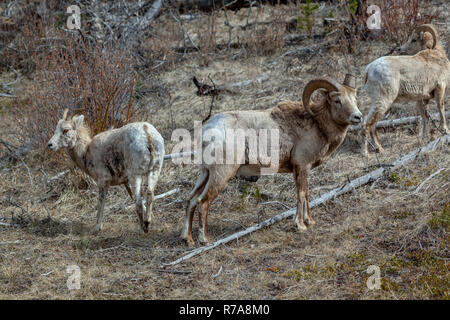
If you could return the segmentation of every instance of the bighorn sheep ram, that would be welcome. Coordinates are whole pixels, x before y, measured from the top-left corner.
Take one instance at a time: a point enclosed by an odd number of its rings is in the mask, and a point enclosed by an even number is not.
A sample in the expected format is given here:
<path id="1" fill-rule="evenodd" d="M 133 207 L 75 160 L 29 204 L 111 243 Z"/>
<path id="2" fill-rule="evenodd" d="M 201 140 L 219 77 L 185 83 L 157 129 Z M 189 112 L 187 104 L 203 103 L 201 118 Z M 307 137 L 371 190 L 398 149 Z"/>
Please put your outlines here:
<path id="1" fill-rule="evenodd" d="M 68 154 L 78 167 L 92 177 L 96 181 L 99 188 L 99 204 L 95 232 L 101 231 L 103 223 L 103 215 L 105 200 L 109 186 L 119 185 L 123 184 L 131 197 L 135 196 L 136 209 L 140 224 L 144 232 L 147 233 L 152 214 L 152 203 L 154 199 L 154 191 L 162 166 L 164 154 L 164 140 L 157 130 L 150 124 L 145 122 L 132 123 L 117 129 L 112 129 L 98 134 L 91 139 L 89 129 L 84 125 L 84 115 L 75 116 L 71 119 L 67 119 L 68 108 L 66 109 L 62 118 L 58 123 L 54 135 L 48 142 L 48 146 L 51 150 L 55 151 L 61 148 L 67 148 Z M 143 197 L 147 193 L 147 200 L 145 205 Z M 143 182 L 147 178 L 147 188 Z"/>
<path id="2" fill-rule="evenodd" d="M 198 204 L 201 204 L 199 242 L 208 243 L 208 232 L 207 217 L 210 204 L 224 188 L 229 180 L 236 175 L 249 175 L 256 176 L 261 175 L 264 168 L 275 166 L 276 172 L 283 173 L 293 172 L 297 191 L 298 201 L 297 210 L 294 220 L 299 230 L 303 230 L 307 228 L 305 224 L 311 225 L 316 224 L 310 215 L 309 202 L 308 174 L 310 170 L 318 166 L 326 160 L 330 155 L 344 140 L 349 125 L 360 123 L 362 119 L 362 115 L 357 106 L 355 83 L 355 78 L 348 74 L 343 85 L 327 77 L 313 80 L 308 83 L 303 92 L 303 103 L 299 102 L 285 101 L 280 103 L 274 108 L 256 111 L 237 111 L 221 113 L 213 116 L 204 125 L 201 133 L 203 150 L 210 149 L 212 145 L 218 146 L 217 150 L 228 150 L 227 144 L 235 144 L 227 136 L 229 130 L 277 130 L 278 134 L 277 160 L 269 159 L 277 163 L 264 163 L 260 159 L 255 163 L 251 164 L 248 160 L 251 155 L 246 144 L 245 149 L 245 159 L 241 162 L 220 164 L 216 163 L 207 164 L 203 160 L 202 167 L 202 172 L 187 202 L 186 213 L 181 237 L 190 245 L 194 244 L 192 237 L 192 223 L 195 210 Z M 320 92 L 320 101 L 310 103 L 310 97 L 316 91 Z M 215 140 L 210 142 L 204 142 L 211 139 L 208 134 L 211 130 L 216 131 Z"/>
<path id="3" fill-rule="evenodd" d="M 416 29 L 400 49 L 400 54 L 410 54 L 406 56 L 387 56 L 378 58 L 367 66 L 365 72 L 365 89 L 371 100 L 370 110 L 363 123 L 361 131 L 363 140 L 362 151 L 364 155 L 368 155 L 368 138 L 369 132 L 378 152 L 383 152 L 374 124 L 381 119 L 394 102 L 400 102 L 417 101 L 417 108 L 423 119 L 422 139 L 426 139 L 428 130 L 428 118 L 426 114 L 426 106 L 433 97 L 436 101 L 440 112 L 443 131 L 450 133 L 446 123 L 444 99 L 446 88 L 450 74 L 450 63 L 443 48 L 439 42 L 439 33 L 433 25 L 425 24 Z"/>

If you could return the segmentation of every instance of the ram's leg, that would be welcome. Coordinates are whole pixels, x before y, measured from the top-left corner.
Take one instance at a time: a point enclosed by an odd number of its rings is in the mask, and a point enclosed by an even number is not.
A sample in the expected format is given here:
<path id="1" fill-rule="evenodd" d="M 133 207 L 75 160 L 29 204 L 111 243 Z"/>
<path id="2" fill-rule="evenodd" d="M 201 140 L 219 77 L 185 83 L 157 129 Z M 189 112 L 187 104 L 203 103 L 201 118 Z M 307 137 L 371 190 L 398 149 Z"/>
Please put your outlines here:
<path id="1" fill-rule="evenodd" d="M 147 192 L 143 192 L 144 196 L 146 193 L 147 197 L 145 212 L 143 219 L 144 221 L 143 231 L 147 234 L 149 226 L 152 218 L 152 209 L 154 198 L 154 191 L 158 181 L 162 166 L 162 161 L 158 161 L 152 169 L 148 175 L 148 187 L 146 191 Z"/>
<path id="2" fill-rule="evenodd" d="M 189 246 L 193 246 L 194 242 L 192 238 L 192 223 L 195 210 L 198 204 L 200 195 L 202 194 L 209 177 L 209 173 L 207 169 L 203 169 L 201 175 L 198 180 L 187 202 L 186 210 L 183 228 L 181 234 L 181 239 L 185 240 Z"/>
<path id="3" fill-rule="evenodd" d="M 297 189 L 298 201 L 296 215 L 294 216 L 294 220 L 299 231 L 305 230 L 308 228 L 305 224 L 308 215 L 307 192 L 308 183 L 307 181 L 308 171 L 296 165 L 293 170 L 294 178 L 296 185 Z"/>
<path id="4" fill-rule="evenodd" d="M 428 138 L 428 130 L 429 132 L 428 125 L 428 117 L 426 112 L 429 101 L 430 100 L 424 100 L 422 104 L 422 101 L 417 102 L 417 109 L 421 117 L 421 120 L 419 120 L 420 124 L 418 130 L 419 131 L 421 126 L 422 128 L 421 133 L 419 132 L 420 137 L 420 139 L 422 142 L 427 140 Z"/>
<path id="5" fill-rule="evenodd" d="M 376 111 L 374 112 L 369 114 L 370 117 L 367 124 L 370 128 L 370 133 L 372 142 L 376 152 L 380 153 L 384 152 L 384 150 L 381 145 L 376 129 L 376 123 L 383 118 L 384 114 L 384 112 Z"/>
<path id="6" fill-rule="evenodd" d="M 315 221 L 313 219 L 311 215 L 309 204 L 310 194 L 308 182 L 306 179 L 307 187 L 306 200 L 307 212 L 305 222 L 307 225 L 311 226 L 315 225 Z"/>
<path id="7" fill-rule="evenodd" d="M 445 112 L 445 98 L 446 86 L 444 85 L 440 85 L 435 91 L 435 97 L 439 110 L 442 126 L 442 128 L 445 134 L 450 134 L 450 131 L 447 126 Z"/>
<path id="8" fill-rule="evenodd" d="M 368 155 L 368 140 L 369 132 L 370 128 L 367 127 L 365 123 L 363 123 L 361 127 L 361 154 L 367 157 Z"/>
<path id="9" fill-rule="evenodd" d="M 97 216 L 97 222 L 96 226 L 94 230 L 94 233 L 98 233 L 102 228 L 103 224 L 103 219 L 104 209 L 106 198 L 108 187 L 108 186 L 101 184 L 99 184 L 99 202 Z"/>
<path id="10" fill-rule="evenodd" d="M 132 192 L 128 183 L 129 182 L 125 182 L 124 184 L 124 188 L 125 187 L 127 192 L 132 200 L 134 200 Z"/>
<path id="11" fill-rule="evenodd" d="M 362 153 L 366 155 L 368 154 L 368 136 L 370 131 L 372 143 L 371 143 L 376 152 L 382 153 L 384 151 L 379 140 L 378 135 L 376 131 L 376 122 L 382 119 L 384 115 L 391 105 L 393 101 L 382 98 L 375 97 L 371 97 L 371 104 L 369 112 L 364 121 L 362 126 L 362 130 L 364 142 L 363 147 Z"/>
<path id="12" fill-rule="evenodd" d="M 210 170 L 210 174 L 208 182 L 205 187 L 204 192 L 200 196 L 200 201 L 202 205 L 201 212 L 199 219 L 199 239 L 200 243 L 205 244 L 209 243 L 208 230 L 208 225 L 207 221 L 209 210 L 210 205 L 218 195 L 225 187 L 230 179 L 235 176 L 237 171 L 239 168 L 239 164 L 232 164 L 230 165 L 224 165 L 216 166 Z"/>
<path id="13" fill-rule="evenodd" d="M 130 183 L 132 191 L 133 195 L 134 193 L 136 207 L 136 211 L 139 221 L 141 227 L 143 230 L 143 209 L 144 203 L 143 205 L 142 188 L 142 180 L 141 176 L 135 176 L 131 178 L 130 179 Z"/>

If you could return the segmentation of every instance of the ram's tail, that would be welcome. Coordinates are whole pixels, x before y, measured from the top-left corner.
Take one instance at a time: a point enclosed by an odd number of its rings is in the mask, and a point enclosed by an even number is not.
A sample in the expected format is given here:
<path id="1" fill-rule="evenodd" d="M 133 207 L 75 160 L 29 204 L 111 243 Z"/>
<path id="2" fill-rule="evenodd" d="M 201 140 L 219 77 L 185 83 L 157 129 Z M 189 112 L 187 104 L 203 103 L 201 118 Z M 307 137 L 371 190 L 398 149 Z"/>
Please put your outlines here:
<path id="1" fill-rule="evenodd" d="M 146 124 L 144 124 L 144 130 L 147 136 L 147 146 L 150 153 L 151 158 L 153 159 L 155 152 L 155 146 L 151 135 Z"/>

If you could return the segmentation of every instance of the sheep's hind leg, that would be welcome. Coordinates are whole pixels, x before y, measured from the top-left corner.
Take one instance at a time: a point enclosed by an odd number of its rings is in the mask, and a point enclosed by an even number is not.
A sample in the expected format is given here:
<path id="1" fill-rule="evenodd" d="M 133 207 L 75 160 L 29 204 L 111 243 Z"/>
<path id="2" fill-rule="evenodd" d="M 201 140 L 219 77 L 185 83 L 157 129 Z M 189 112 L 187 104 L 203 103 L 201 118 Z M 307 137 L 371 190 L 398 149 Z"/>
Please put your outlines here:
<path id="1" fill-rule="evenodd" d="M 106 186 L 100 186 L 99 184 L 99 203 L 97 217 L 97 222 L 96 226 L 94 230 L 94 234 L 98 233 L 102 228 L 103 224 L 103 219 L 104 209 L 107 192 L 108 187 Z"/>
<path id="2" fill-rule="evenodd" d="M 187 202 L 186 211 L 183 228 L 180 236 L 182 240 L 185 240 L 189 247 L 195 244 L 192 238 L 192 223 L 195 210 L 198 204 L 200 195 L 202 194 L 206 184 L 209 176 L 209 172 L 204 168 Z"/>
<path id="3" fill-rule="evenodd" d="M 361 129 L 361 153 L 362 155 L 367 157 L 368 155 L 368 140 L 369 130 L 366 126 L 364 122 Z"/>
<path id="4" fill-rule="evenodd" d="M 439 110 L 442 126 L 443 132 L 446 134 L 450 134 L 450 130 L 447 126 L 445 112 L 445 95 L 446 87 L 439 87 L 435 90 L 435 94 L 436 100 Z"/>
<path id="5" fill-rule="evenodd" d="M 160 173 L 162 165 L 159 161 L 153 169 L 148 175 L 148 186 L 147 191 L 142 193 L 147 195 L 146 207 L 145 210 L 143 230 L 147 234 L 148 230 L 152 217 L 152 208 L 154 200 L 154 190 L 156 186 Z"/>
<path id="6" fill-rule="evenodd" d="M 124 186 L 131 199 L 134 200 L 132 192 L 128 183 L 127 181 L 125 184 L 124 182 Z"/>
<path id="7" fill-rule="evenodd" d="M 381 153 L 384 151 L 379 140 L 378 135 L 376 131 L 376 122 L 382 119 L 384 115 L 389 108 L 392 104 L 392 101 L 377 100 L 377 98 L 371 98 L 372 104 L 371 102 L 370 110 L 367 116 L 364 120 L 362 127 L 363 144 L 362 149 L 362 154 L 366 156 L 368 155 L 368 136 L 370 131 L 371 139 L 374 145 L 372 145 L 376 152 Z"/>
<path id="8" fill-rule="evenodd" d="M 380 112 L 375 112 L 372 116 L 368 123 L 369 127 L 371 128 L 370 131 L 371 139 L 373 143 L 374 149 L 375 147 L 375 152 L 379 153 L 383 153 L 384 151 L 383 147 L 381 145 L 376 129 L 376 123 L 383 118 L 384 113 Z"/>
<path id="9" fill-rule="evenodd" d="M 141 190 L 142 186 L 142 178 L 139 176 L 137 176 L 130 179 L 130 183 L 132 190 L 133 193 L 135 197 L 136 210 L 141 228 L 143 229 L 143 199 Z"/>
<path id="10" fill-rule="evenodd" d="M 208 244 L 210 241 L 208 235 L 208 226 L 207 219 L 210 205 L 218 195 L 225 187 L 230 179 L 235 176 L 239 168 L 239 164 L 232 164 L 228 165 L 216 166 L 214 170 L 210 170 L 210 175 L 207 183 L 204 190 L 200 196 L 200 201 L 202 205 L 201 212 L 199 218 L 199 242 L 203 244 Z"/>
<path id="11" fill-rule="evenodd" d="M 419 131 L 420 139 L 422 142 L 427 141 L 428 137 L 428 130 L 429 132 L 428 125 L 428 117 L 426 113 L 427 107 L 429 100 L 424 100 L 423 103 L 420 100 L 417 104 L 417 110 L 418 110 L 421 117 L 421 121 L 419 121 L 419 130 L 420 132 L 420 127 L 422 127 L 422 132 L 420 133 Z"/>

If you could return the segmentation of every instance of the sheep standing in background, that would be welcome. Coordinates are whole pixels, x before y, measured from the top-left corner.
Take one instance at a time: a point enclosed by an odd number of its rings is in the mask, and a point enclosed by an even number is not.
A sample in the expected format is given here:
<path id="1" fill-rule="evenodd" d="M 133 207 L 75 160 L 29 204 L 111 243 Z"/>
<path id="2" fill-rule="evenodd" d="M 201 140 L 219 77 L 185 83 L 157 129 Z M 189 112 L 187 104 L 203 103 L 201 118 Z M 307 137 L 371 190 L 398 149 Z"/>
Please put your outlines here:
<path id="1" fill-rule="evenodd" d="M 310 214 L 308 178 L 309 171 L 327 160 L 330 155 L 343 141 L 350 124 L 357 124 L 361 122 L 362 115 L 357 106 L 356 97 L 355 80 L 353 76 L 347 75 L 343 85 L 330 78 L 321 78 L 310 81 L 306 86 L 303 92 L 303 103 L 289 101 L 281 102 L 277 107 L 259 111 L 236 111 L 217 114 L 212 117 L 204 124 L 202 132 L 203 149 L 218 146 L 217 150 L 229 150 L 229 146 L 234 144 L 234 140 L 229 138 L 228 131 L 237 129 L 250 131 L 265 130 L 273 130 L 279 133 L 277 155 L 276 159 L 271 157 L 268 161 L 258 158 L 256 162 L 248 161 L 251 156 L 248 144 L 242 147 L 245 151 L 244 163 L 237 161 L 233 163 L 203 163 L 202 172 L 188 200 L 185 219 L 181 237 L 190 245 L 194 244 L 192 237 L 192 223 L 195 210 L 199 203 L 201 207 L 201 213 L 199 218 L 200 230 L 199 239 L 203 244 L 208 242 L 208 231 L 207 218 L 210 204 L 224 188 L 230 179 L 237 175 L 245 175 L 258 176 L 266 167 L 276 167 L 276 172 L 283 173 L 293 172 L 296 186 L 298 199 L 297 210 L 294 220 L 299 230 L 304 230 L 315 223 Z M 310 98 L 315 91 L 321 92 L 321 101 L 314 103 L 310 103 Z M 208 142 L 209 131 L 218 133 L 218 139 Z"/>
<path id="2" fill-rule="evenodd" d="M 99 205 L 95 233 L 102 229 L 104 208 L 107 191 L 110 186 L 123 184 L 132 198 L 134 193 L 137 214 L 143 231 L 147 233 L 152 214 L 152 203 L 154 199 L 154 190 L 162 167 L 164 154 L 164 141 L 160 134 L 151 124 L 144 122 L 132 123 L 117 129 L 108 130 L 90 138 L 89 129 L 84 125 L 84 115 L 75 116 L 71 119 L 67 119 L 68 108 L 66 109 L 62 118 L 58 123 L 54 135 L 48 142 L 48 146 L 51 150 L 55 151 L 61 148 L 67 148 L 68 154 L 78 167 L 89 175 L 96 181 L 99 188 Z M 147 189 L 142 181 L 148 179 Z M 147 195 L 146 206 L 143 197 Z"/>
<path id="3" fill-rule="evenodd" d="M 365 89 L 369 96 L 371 101 L 370 111 L 365 119 L 361 130 L 363 139 L 362 150 L 363 155 L 368 155 L 368 136 L 370 131 L 371 138 L 378 152 L 383 152 L 374 124 L 381 119 L 394 102 L 402 102 L 417 101 L 417 108 L 423 119 L 422 139 L 426 139 L 428 132 L 428 118 L 426 114 L 426 108 L 430 100 L 434 98 L 439 108 L 442 124 L 442 128 L 445 133 L 449 133 L 446 121 L 444 100 L 447 84 L 450 78 L 450 63 L 443 48 L 439 42 L 439 33 L 433 25 L 425 24 L 416 29 L 405 44 L 400 49 L 401 54 L 411 54 L 407 56 L 387 56 L 378 58 L 366 67 L 365 84 Z"/>

